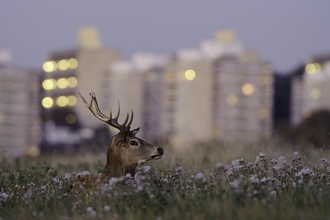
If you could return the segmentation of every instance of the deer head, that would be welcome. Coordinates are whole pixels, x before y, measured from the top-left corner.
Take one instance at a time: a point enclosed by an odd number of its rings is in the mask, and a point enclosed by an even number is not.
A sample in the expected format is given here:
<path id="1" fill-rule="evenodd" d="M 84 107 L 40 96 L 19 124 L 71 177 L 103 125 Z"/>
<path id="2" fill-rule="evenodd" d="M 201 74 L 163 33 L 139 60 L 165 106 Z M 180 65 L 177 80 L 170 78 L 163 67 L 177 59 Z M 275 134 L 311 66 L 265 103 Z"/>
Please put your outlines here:
<path id="1" fill-rule="evenodd" d="M 133 111 L 131 111 L 131 116 L 130 118 L 128 112 L 126 118 L 123 124 L 119 124 L 118 120 L 120 113 L 120 104 L 118 99 L 118 111 L 116 116 L 112 119 L 112 112 L 111 107 L 109 117 L 102 113 L 98 105 L 95 92 L 90 93 L 91 99 L 88 104 L 80 93 L 79 94 L 86 106 L 92 113 L 96 118 L 102 121 L 115 128 L 119 129 L 119 133 L 113 136 L 107 151 L 106 176 L 111 177 L 120 177 L 128 173 L 130 173 L 133 177 L 135 174 L 135 170 L 140 161 L 144 161 L 155 160 L 161 158 L 164 152 L 163 148 L 157 147 L 152 145 L 141 139 L 136 137 L 136 135 L 139 130 L 139 128 L 133 130 L 129 130 L 133 120 Z"/>

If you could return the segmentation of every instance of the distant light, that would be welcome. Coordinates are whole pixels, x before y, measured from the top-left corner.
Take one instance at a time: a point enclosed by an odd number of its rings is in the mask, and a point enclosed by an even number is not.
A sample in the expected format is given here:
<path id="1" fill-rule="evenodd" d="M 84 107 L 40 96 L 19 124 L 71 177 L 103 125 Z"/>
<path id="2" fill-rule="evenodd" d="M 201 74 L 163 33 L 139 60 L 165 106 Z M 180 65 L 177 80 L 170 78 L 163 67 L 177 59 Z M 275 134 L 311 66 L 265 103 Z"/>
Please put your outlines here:
<path id="1" fill-rule="evenodd" d="M 273 83 L 273 79 L 272 75 L 266 74 L 268 75 L 263 75 L 262 78 L 262 82 L 263 84 L 267 84 L 268 85 Z"/>
<path id="2" fill-rule="evenodd" d="M 254 91 L 254 86 L 250 83 L 245 83 L 244 85 L 243 83 L 242 90 L 243 94 L 247 96 L 252 95 L 252 94 Z"/>
<path id="3" fill-rule="evenodd" d="M 63 89 L 65 89 L 68 85 L 67 79 L 63 78 L 61 78 L 57 80 L 57 84 L 58 88 Z"/>
<path id="4" fill-rule="evenodd" d="M 270 113 L 269 109 L 265 108 L 261 108 L 263 109 L 259 109 L 258 114 L 259 118 L 269 118 L 270 117 Z"/>
<path id="5" fill-rule="evenodd" d="M 31 157 L 35 157 L 34 158 L 39 156 L 40 155 L 40 151 L 39 147 L 35 146 L 29 146 L 26 151 L 26 154 Z"/>
<path id="6" fill-rule="evenodd" d="M 314 74 L 320 72 L 321 68 L 321 65 L 318 63 L 311 63 L 307 65 L 306 64 L 305 71 L 309 74 Z"/>
<path id="7" fill-rule="evenodd" d="M 43 81 L 42 85 L 45 90 L 51 90 L 56 88 L 56 81 L 53 79 L 47 79 Z"/>
<path id="8" fill-rule="evenodd" d="M 43 68 L 45 72 L 51 72 L 56 70 L 57 69 L 57 65 L 56 62 L 52 61 L 47 61 L 43 64 Z"/>
<path id="9" fill-rule="evenodd" d="M 194 80 L 196 76 L 196 74 L 194 70 L 190 69 L 186 71 L 185 74 L 185 78 L 188 80 Z"/>
<path id="10" fill-rule="evenodd" d="M 77 59 L 73 58 L 72 58 L 68 60 L 68 67 L 71 69 L 76 69 L 78 65 L 78 63 Z"/>
<path id="11" fill-rule="evenodd" d="M 315 88 L 311 90 L 310 93 L 310 97 L 317 100 L 318 99 L 320 99 L 321 95 L 321 90 L 319 88 Z"/>
<path id="12" fill-rule="evenodd" d="M 69 64 L 68 60 L 64 59 L 62 61 L 61 59 L 58 63 L 58 68 L 62 71 L 64 71 L 68 69 L 69 68 Z"/>
<path id="13" fill-rule="evenodd" d="M 227 103 L 232 106 L 236 104 L 238 102 L 238 98 L 236 94 L 229 94 L 227 97 Z"/>
<path id="14" fill-rule="evenodd" d="M 56 100 L 56 104 L 60 107 L 64 107 L 68 105 L 68 98 L 65 96 L 59 96 Z"/>
<path id="15" fill-rule="evenodd" d="M 77 98 L 73 95 L 71 95 L 67 97 L 68 101 L 68 105 L 71 106 L 72 106 L 76 105 L 77 101 Z"/>
<path id="16" fill-rule="evenodd" d="M 68 114 L 66 117 L 66 122 L 69 124 L 74 124 L 76 121 L 76 116 L 73 114 Z"/>
<path id="17" fill-rule="evenodd" d="M 67 79 L 67 83 L 68 87 L 73 88 L 77 86 L 77 79 L 74 77 L 70 77 Z"/>
<path id="18" fill-rule="evenodd" d="M 42 101 L 42 106 L 45 108 L 51 108 L 53 105 L 53 99 L 50 97 L 44 97 Z"/>

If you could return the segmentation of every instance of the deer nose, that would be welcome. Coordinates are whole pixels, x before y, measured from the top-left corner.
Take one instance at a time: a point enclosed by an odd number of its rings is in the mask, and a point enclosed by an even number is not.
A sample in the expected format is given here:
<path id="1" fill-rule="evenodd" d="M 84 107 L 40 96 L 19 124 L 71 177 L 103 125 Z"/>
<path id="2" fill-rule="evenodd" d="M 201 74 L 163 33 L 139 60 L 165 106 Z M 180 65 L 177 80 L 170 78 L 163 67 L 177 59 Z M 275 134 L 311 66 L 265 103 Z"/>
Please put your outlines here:
<path id="1" fill-rule="evenodd" d="M 157 148 L 158 151 L 162 156 L 164 152 L 163 148 Z"/>

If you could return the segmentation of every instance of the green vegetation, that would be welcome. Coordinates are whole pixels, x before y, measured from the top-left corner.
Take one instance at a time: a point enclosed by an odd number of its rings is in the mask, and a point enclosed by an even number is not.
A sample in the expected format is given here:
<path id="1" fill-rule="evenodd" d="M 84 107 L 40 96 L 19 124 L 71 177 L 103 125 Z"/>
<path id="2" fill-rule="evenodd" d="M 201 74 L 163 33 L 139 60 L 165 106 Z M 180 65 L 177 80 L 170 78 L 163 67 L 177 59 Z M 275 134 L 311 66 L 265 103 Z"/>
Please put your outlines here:
<path id="1" fill-rule="evenodd" d="M 161 160 L 139 166 L 134 179 L 128 176 L 109 180 L 105 183 L 89 184 L 79 186 L 73 191 L 69 191 L 73 181 L 80 176 L 87 176 L 91 174 L 97 177 L 105 164 L 104 154 L 99 155 L 83 154 L 74 157 L 69 155 L 64 156 L 42 157 L 37 159 L 25 158 L 13 161 L 2 159 L 0 177 L 0 219 L 154 219 L 312 219 L 327 219 L 330 215 L 330 168 L 329 151 L 301 149 L 279 148 L 277 142 L 272 147 L 272 144 L 257 143 L 249 145 L 239 144 L 234 145 L 216 144 L 200 144 L 186 150 L 168 149 L 165 146 L 166 154 Z"/>

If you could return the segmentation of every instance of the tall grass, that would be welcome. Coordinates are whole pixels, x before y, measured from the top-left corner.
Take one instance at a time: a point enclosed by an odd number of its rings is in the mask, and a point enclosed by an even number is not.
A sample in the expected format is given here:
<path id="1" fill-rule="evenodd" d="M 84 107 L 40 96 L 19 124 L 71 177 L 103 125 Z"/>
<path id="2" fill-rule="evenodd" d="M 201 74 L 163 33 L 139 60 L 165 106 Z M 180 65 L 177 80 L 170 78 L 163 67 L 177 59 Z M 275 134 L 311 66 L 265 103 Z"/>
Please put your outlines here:
<path id="1" fill-rule="evenodd" d="M 330 214 L 330 167 L 328 150 L 316 150 L 308 148 L 285 146 L 279 142 L 260 141 L 256 143 L 197 143 L 193 146 L 181 149 L 164 146 L 165 154 L 162 159 L 138 166 L 135 177 L 126 176 L 103 182 L 89 182 L 77 181 L 78 177 L 90 180 L 89 174 L 97 177 L 105 165 L 106 159 L 102 152 L 95 154 L 85 152 L 78 155 L 47 155 L 36 159 L 24 158 L 10 161 L 3 158 L 1 162 L 0 185 L 0 219 L 7 219 L 191 219 L 326 219 Z M 73 182 L 77 187 L 71 190 Z"/>

